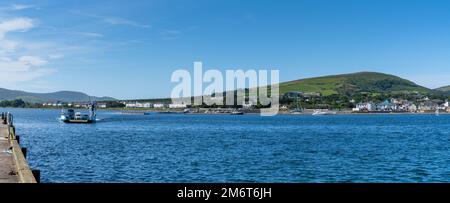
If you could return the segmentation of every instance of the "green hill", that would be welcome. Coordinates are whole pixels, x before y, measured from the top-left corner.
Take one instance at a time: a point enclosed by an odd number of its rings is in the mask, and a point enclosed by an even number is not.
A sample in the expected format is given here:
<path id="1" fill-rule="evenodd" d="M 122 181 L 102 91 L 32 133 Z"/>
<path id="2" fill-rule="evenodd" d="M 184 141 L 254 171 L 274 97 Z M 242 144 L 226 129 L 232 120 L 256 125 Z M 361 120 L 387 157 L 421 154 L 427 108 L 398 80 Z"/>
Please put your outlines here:
<path id="1" fill-rule="evenodd" d="M 450 85 L 448 86 L 437 88 L 434 90 L 446 92 L 450 92 Z"/>
<path id="2" fill-rule="evenodd" d="M 99 101 L 111 101 L 116 99 L 109 97 L 100 97 L 90 96 L 84 93 L 79 92 L 67 91 L 62 91 L 51 93 L 33 93 L 22 91 L 5 89 L 0 87 L 0 100 L 8 100 L 21 99 L 27 102 L 36 103 L 61 101 L 62 102 L 76 102 Z"/>
<path id="3" fill-rule="evenodd" d="M 450 95 L 450 86 L 446 86 L 444 87 L 437 88 L 434 90 L 441 92 L 443 92 L 445 96 L 446 95 Z"/>
<path id="4" fill-rule="evenodd" d="M 321 93 L 323 95 L 341 94 L 350 95 L 363 92 L 384 93 L 410 93 L 414 92 L 425 93 L 430 93 L 432 90 L 418 85 L 408 80 L 392 75 L 373 72 L 359 72 L 357 73 L 347 74 L 327 76 L 297 80 L 283 83 L 280 83 L 280 95 L 290 91 L 313 92 Z"/>

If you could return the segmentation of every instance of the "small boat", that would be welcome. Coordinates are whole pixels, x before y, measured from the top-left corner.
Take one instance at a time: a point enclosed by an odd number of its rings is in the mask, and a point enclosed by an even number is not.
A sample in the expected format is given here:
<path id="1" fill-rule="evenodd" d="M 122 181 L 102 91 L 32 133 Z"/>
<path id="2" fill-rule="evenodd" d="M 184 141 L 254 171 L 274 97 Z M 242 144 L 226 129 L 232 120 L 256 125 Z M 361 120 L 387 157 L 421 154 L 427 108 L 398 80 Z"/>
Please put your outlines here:
<path id="1" fill-rule="evenodd" d="M 229 114 L 234 115 L 243 115 L 244 113 L 242 111 L 234 110 Z"/>
<path id="2" fill-rule="evenodd" d="M 121 114 L 128 115 L 145 115 L 145 112 L 139 111 L 124 111 L 122 112 L 121 113 Z"/>
<path id="3" fill-rule="evenodd" d="M 337 113 L 333 111 L 327 111 L 329 110 L 324 111 L 320 110 L 314 110 L 313 114 L 312 114 L 313 116 L 320 115 L 336 115 Z"/>
<path id="4" fill-rule="evenodd" d="M 301 108 L 299 101 L 298 100 L 298 95 L 295 100 L 296 108 L 290 111 L 291 114 L 302 114 L 303 112 L 302 106 Z"/>
<path id="5" fill-rule="evenodd" d="M 89 114 L 83 114 L 80 112 L 75 112 L 74 109 L 62 110 L 61 115 L 59 120 L 65 123 L 94 123 L 96 120 L 96 103 L 92 103 L 89 107 Z"/>
<path id="6" fill-rule="evenodd" d="M 183 112 L 170 111 L 166 110 L 168 111 L 164 111 L 156 112 L 159 114 L 180 114 Z"/>
<path id="7" fill-rule="evenodd" d="M 298 108 L 295 109 L 290 111 L 291 114 L 302 114 L 303 112 L 303 110 Z"/>

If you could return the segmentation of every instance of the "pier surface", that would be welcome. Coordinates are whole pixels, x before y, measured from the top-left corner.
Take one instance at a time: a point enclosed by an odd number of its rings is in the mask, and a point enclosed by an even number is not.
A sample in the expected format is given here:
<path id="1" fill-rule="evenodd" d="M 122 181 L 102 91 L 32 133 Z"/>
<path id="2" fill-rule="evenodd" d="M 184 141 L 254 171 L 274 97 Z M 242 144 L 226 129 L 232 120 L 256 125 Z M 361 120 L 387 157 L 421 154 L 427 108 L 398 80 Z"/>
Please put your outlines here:
<path id="1" fill-rule="evenodd" d="M 33 174 L 29 167 L 21 148 L 15 135 L 14 129 L 15 128 L 7 124 L 3 124 L 4 120 L 0 118 L 0 183 L 36 183 L 36 179 L 35 179 Z"/>
<path id="2" fill-rule="evenodd" d="M 0 124 L 0 183 L 15 183 L 19 182 L 17 174 L 17 170 L 14 162 L 14 158 L 12 152 L 10 149 L 11 146 L 8 137 L 8 126 L 3 124 Z"/>

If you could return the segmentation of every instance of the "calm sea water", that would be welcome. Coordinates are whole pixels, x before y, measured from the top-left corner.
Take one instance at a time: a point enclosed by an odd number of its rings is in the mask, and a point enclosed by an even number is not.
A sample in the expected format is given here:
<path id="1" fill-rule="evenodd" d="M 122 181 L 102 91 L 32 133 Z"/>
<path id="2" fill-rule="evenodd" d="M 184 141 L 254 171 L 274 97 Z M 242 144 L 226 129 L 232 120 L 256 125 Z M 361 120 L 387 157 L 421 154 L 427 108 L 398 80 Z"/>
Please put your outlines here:
<path id="1" fill-rule="evenodd" d="M 228 115 L 123 115 L 115 112 L 103 111 L 99 112 L 100 122 L 91 125 L 65 124 L 57 121 L 59 110 L 9 109 L 0 109 L 14 114 L 18 134 L 22 135 L 22 145 L 28 148 L 30 166 L 40 169 L 43 182 L 293 182 L 450 182 L 450 115 L 358 115 L 314 116 L 283 115 L 272 117 L 261 117 L 257 115 L 234 116 Z"/>

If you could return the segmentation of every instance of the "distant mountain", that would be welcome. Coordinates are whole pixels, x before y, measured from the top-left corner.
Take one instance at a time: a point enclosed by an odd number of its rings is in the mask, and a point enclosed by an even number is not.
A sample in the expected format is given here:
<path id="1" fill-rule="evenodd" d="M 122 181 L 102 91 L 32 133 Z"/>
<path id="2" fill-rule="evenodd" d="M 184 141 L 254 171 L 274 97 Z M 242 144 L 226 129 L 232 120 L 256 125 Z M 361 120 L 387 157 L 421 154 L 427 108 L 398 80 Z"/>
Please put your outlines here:
<path id="1" fill-rule="evenodd" d="M 76 102 L 99 101 L 111 101 L 117 99 L 110 97 L 100 97 L 90 96 L 86 94 L 81 92 L 67 91 L 62 91 L 50 93 L 33 93 L 22 91 L 15 90 L 11 90 L 0 88 L 0 100 L 8 100 L 21 99 L 27 102 L 36 103 L 61 101 L 62 102 Z"/>
<path id="2" fill-rule="evenodd" d="M 449 92 L 450 90 L 450 84 L 449 86 L 439 87 L 441 88 L 439 88 L 434 89 L 440 91 Z"/>
<path id="3" fill-rule="evenodd" d="M 425 93 L 430 93 L 434 91 L 407 80 L 393 75 L 374 72 L 359 72 L 349 74 L 335 75 L 312 78 L 302 79 L 288 82 L 280 83 L 280 93 L 283 94 L 290 91 L 313 92 L 317 92 L 323 95 L 339 94 L 352 95 L 356 93 L 366 92 L 389 93 L 410 93 L 414 92 Z"/>
<path id="4" fill-rule="evenodd" d="M 437 91 L 444 92 L 444 94 L 449 95 L 450 95 L 450 85 L 448 86 L 446 86 L 434 89 Z"/>

